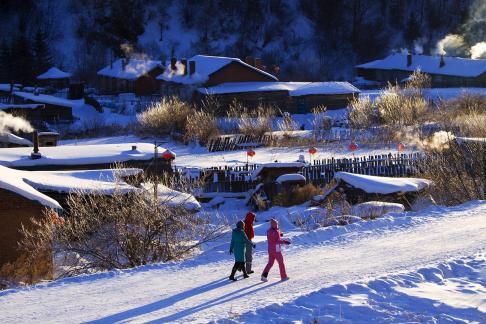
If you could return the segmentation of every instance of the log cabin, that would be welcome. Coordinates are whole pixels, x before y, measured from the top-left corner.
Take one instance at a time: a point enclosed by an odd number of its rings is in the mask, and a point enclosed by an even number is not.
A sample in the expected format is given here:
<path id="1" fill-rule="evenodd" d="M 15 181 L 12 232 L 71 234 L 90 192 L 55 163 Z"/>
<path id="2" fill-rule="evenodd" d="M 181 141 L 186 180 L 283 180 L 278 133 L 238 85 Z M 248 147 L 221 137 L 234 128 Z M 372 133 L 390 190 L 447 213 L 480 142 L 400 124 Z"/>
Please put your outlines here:
<path id="1" fill-rule="evenodd" d="M 419 70 L 424 73 L 428 74 L 431 78 L 432 87 L 486 87 L 486 60 L 482 59 L 474 59 L 444 56 L 435 56 L 394 53 L 384 58 L 362 64 L 356 66 L 356 73 L 358 77 L 365 80 L 376 81 L 385 86 L 389 82 L 393 84 L 405 82 L 415 70 Z"/>
<path id="2" fill-rule="evenodd" d="M 69 82 L 72 75 L 71 73 L 65 72 L 55 67 L 51 67 L 50 69 L 43 73 L 37 76 L 36 78 L 42 86 L 49 86 L 57 89 L 61 89 L 69 87 Z"/>

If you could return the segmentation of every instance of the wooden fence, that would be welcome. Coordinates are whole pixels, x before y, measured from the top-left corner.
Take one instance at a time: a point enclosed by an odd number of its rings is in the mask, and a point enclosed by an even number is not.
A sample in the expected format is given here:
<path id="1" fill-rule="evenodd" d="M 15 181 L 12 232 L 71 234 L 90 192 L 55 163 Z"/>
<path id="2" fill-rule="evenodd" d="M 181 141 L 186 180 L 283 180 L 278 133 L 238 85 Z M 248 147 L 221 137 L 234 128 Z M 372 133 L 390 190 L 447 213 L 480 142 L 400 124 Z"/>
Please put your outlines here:
<path id="1" fill-rule="evenodd" d="M 411 154 L 399 154 L 373 155 L 349 158 L 315 160 L 312 165 L 308 165 L 303 168 L 302 173 L 308 181 L 318 185 L 324 185 L 329 183 L 333 179 L 335 172 L 348 172 L 358 174 L 393 177 L 407 177 L 412 176 L 417 173 L 420 161 L 422 157 L 420 153 L 415 153 Z M 258 182 L 250 180 L 250 176 L 253 170 L 257 169 L 260 165 L 254 164 L 233 167 L 227 166 L 210 168 L 203 171 L 207 180 L 203 189 L 204 192 L 245 192 L 256 187 Z"/>

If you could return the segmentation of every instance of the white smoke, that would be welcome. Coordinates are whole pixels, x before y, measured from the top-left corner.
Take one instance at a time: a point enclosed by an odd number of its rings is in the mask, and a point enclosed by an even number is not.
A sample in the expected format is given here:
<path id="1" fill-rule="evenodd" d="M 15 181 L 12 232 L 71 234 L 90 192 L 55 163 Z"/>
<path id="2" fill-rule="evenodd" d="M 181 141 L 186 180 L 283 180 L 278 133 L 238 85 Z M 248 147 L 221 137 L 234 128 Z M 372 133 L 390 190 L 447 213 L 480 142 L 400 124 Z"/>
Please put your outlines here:
<path id="1" fill-rule="evenodd" d="M 449 34 L 446 36 L 437 43 L 436 52 L 437 54 L 450 56 L 461 57 L 469 57 L 469 50 L 467 45 L 463 36 L 455 34 Z"/>
<path id="2" fill-rule="evenodd" d="M 0 111 L 0 134 L 2 134 L 11 131 L 17 131 L 30 132 L 34 131 L 30 123 L 24 119 L 20 117 L 16 117 L 10 114 L 8 114 L 2 111 Z"/>
<path id="3" fill-rule="evenodd" d="M 400 137 L 404 139 L 406 142 L 411 144 L 423 150 L 441 151 L 449 148 L 450 143 L 456 138 L 451 132 L 443 131 L 439 131 L 434 133 L 430 136 L 424 138 L 416 132 L 405 132 L 400 134 Z"/>
<path id="4" fill-rule="evenodd" d="M 479 42 L 472 46 L 470 51 L 471 53 L 471 58 L 474 59 L 486 59 L 486 42 Z"/>

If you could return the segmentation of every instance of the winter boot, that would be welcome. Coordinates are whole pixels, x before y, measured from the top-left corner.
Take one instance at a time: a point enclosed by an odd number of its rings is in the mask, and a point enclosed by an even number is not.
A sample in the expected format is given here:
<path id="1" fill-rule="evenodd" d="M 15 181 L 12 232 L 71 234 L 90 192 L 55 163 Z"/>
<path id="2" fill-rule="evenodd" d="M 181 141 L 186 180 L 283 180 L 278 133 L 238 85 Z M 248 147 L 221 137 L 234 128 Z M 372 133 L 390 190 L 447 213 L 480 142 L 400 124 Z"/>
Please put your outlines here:
<path id="1" fill-rule="evenodd" d="M 246 265 L 246 272 L 249 274 L 255 273 L 253 272 L 255 271 L 251 270 L 252 266 L 252 263 L 251 262 L 247 262 Z"/>
<path id="2" fill-rule="evenodd" d="M 236 262 L 232 269 L 231 274 L 229 277 L 229 280 L 236 281 L 238 280 L 234 277 L 238 268 L 238 264 Z"/>
<path id="3" fill-rule="evenodd" d="M 245 267 L 245 263 L 243 262 L 241 262 L 240 265 L 240 269 L 243 273 L 243 277 L 245 278 L 249 278 L 249 276 L 247 272 Z"/>
<path id="4" fill-rule="evenodd" d="M 267 279 L 268 273 L 264 272 L 261 277 L 261 281 L 266 282 L 268 281 L 268 277 Z"/>

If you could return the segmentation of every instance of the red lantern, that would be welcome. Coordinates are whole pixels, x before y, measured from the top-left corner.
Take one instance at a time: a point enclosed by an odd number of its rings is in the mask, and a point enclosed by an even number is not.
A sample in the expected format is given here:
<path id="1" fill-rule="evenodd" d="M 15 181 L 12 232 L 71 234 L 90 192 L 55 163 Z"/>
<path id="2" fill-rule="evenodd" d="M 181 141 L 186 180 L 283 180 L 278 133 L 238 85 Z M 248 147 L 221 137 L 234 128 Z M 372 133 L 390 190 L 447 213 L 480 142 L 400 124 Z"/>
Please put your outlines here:
<path id="1" fill-rule="evenodd" d="M 309 154 L 313 155 L 317 153 L 317 149 L 315 147 L 311 147 L 310 149 L 309 147 L 309 151 L 308 149 Z"/>
<path id="2" fill-rule="evenodd" d="M 166 151 L 162 154 L 162 158 L 168 160 L 173 159 L 175 158 L 174 153 L 173 155 L 170 151 Z"/>
<path id="3" fill-rule="evenodd" d="M 405 150 L 405 146 L 404 144 L 400 142 L 400 143 L 397 144 L 397 149 L 400 153 L 401 152 Z"/>
<path id="4" fill-rule="evenodd" d="M 247 156 L 251 157 L 255 156 L 256 152 L 251 149 L 250 148 L 247 152 Z"/>
<path id="5" fill-rule="evenodd" d="M 351 150 L 353 152 L 357 150 L 358 149 L 358 145 L 354 142 L 351 142 L 349 146 L 349 150 Z"/>

